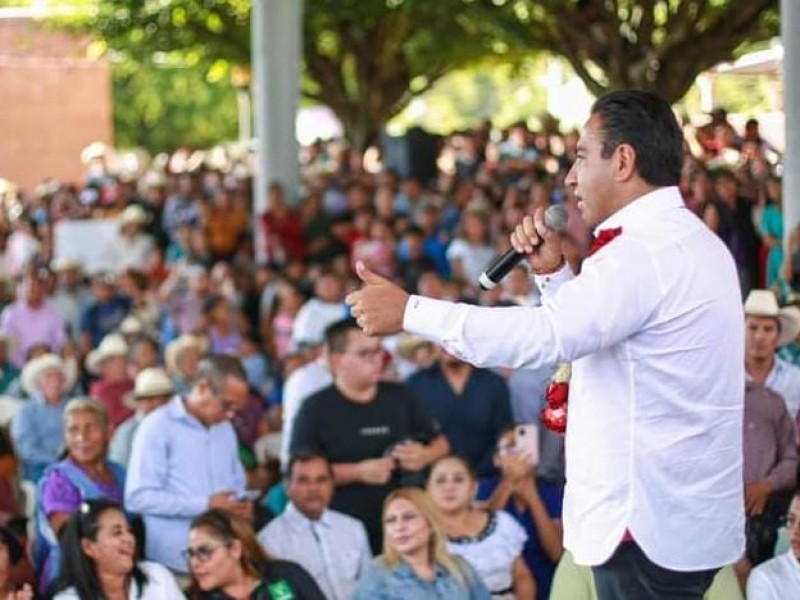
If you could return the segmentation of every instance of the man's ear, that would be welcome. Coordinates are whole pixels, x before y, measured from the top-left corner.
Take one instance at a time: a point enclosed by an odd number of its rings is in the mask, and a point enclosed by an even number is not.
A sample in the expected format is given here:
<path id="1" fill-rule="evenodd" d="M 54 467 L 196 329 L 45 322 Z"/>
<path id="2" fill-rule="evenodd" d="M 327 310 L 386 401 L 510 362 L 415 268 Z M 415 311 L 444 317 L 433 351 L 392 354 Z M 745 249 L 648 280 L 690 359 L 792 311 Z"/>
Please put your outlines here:
<path id="1" fill-rule="evenodd" d="M 619 181 L 627 181 L 636 175 L 636 150 L 629 144 L 622 143 L 616 148 L 615 169 L 615 178 Z"/>

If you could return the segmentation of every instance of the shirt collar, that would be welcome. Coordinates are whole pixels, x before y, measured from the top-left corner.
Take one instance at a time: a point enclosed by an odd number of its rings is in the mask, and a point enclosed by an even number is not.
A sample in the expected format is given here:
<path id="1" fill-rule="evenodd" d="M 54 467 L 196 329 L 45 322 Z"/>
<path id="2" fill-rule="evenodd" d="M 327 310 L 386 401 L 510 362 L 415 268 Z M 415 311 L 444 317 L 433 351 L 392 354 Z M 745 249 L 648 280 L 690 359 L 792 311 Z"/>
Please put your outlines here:
<path id="1" fill-rule="evenodd" d="M 313 521 L 297 509 L 297 508 L 290 500 L 285 510 L 285 514 L 288 521 L 291 525 L 296 526 L 306 527 L 310 524 L 315 523 L 319 524 L 327 528 L 331 528 L 330 511 L 325 509 L 319 519 L 315 521 Z"/>
<path id="2" fill-rule="evenodd" d="M 411 567 L 404 561 L 400 560 L 398 564 L 394 569 L 395 574 L 399 577 L 405 579 L 412 579 L 417 580 L 418 578 Z M 437 563 L 434 565 L 435 579 L 438 579 L 447 574 L 447 573 L 443 567 Z"/>
<path id="3" fill-rule="evenodd" d="M 600 230 L 621 227 L 625 228 L 634 227 L 641 223 L 652 219 L 653 214 L 676 208 L 685 208 L 685 204 L 679 190 L 676 186 L 658 188 L 632 201 L 621 209 L 611 215 L 596 227 L 593 233 L 596 237 Z"/>

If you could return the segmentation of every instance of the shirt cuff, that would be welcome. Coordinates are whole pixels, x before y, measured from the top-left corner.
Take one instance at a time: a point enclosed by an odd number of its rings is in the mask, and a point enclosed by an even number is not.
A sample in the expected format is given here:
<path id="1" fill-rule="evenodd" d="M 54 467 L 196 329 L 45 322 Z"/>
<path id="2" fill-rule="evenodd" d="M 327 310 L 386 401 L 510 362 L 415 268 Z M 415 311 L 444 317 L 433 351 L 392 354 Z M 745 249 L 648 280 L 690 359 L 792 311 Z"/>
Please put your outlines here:
<path id="1" fill-rule="evenodd" d="M 447 323 L 452 323 L 457 313 L 463 310 L 464 306 L 451 302 L 434 299 L 416 295 L 411 295 L 406 305 L 403 318 L 403 329 L 409 333 L 420 336 L 435 342 L 441 343 L 446 334 Z"/>
<path id="2" fill-rule="evenodd" d="M 534 280 L 538 288 L 542 293 L 544 295 L 554 292 L 559 286 L 567 281 L 571 280 L 574 276 L 568 262 L 566 260 L 561 269 L 553 273 L 544 275 L 534 275 Z"/>

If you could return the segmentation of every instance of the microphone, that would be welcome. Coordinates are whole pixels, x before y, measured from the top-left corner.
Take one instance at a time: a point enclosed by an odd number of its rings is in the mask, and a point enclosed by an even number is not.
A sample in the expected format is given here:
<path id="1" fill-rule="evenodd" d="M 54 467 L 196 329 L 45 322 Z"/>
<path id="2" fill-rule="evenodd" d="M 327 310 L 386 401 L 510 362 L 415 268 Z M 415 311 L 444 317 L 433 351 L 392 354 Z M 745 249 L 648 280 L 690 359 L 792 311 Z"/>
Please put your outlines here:
<path id="1" fill-rule="evenodd" d="M 526 255 L 518 252 L 512 247 L 502 255 L 493 261 L 484 271 L 479 278 L 479 284 L 482 290 L 492 290 Z M 544 211 L 544 224 L 550 231 L 559 232 L 563 231 L 566 227 L 568 219 L 568 214 L 565 208 L 561 205 L 551 205 Z"/>

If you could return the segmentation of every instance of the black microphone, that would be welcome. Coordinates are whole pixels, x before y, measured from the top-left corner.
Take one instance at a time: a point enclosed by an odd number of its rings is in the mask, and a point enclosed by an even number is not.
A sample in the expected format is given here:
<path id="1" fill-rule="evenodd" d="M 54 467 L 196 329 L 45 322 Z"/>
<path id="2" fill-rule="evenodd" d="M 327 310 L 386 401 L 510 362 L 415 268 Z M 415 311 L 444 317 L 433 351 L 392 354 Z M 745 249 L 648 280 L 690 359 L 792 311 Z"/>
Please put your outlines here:
<path id="1" fill-rule="evenodd" d="M 491 263 L 479 277 L 479 285 L 484 290 L 491 290 L 527 255 L 517 252 L 513 247 Z M 565 208 L 561 205 L 551 205 L 544 211 L 544 223 L 548 230 L 559 232 L 563 231 L 566 227 L 568 219 L 568 214 Z"/>

